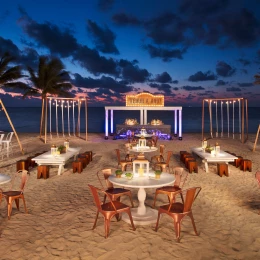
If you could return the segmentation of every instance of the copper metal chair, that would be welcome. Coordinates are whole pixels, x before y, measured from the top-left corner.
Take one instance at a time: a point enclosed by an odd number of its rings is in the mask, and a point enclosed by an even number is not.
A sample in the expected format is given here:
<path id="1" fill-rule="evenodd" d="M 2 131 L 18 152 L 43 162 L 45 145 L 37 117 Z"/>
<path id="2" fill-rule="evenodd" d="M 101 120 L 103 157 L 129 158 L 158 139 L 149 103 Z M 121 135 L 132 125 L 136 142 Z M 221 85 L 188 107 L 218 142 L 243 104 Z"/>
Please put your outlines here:
<path id="1" fill-rule="evenodd" d="M 159 155 L 155 155 L 151 157 L 151 163 L 154 164 L 158 162 L 162 162 L 164 159 L 163 155 L 164 153 L 165 145 L 160 145 L 159 148 Z"/>
<path id="2" fill-rule="evenodd" d="M 260 189 L 260 171 L 258 171 L 257 173 L 256 171 L 255 177 L 258 183 Z M 260 209 L 258 214 L 260 215 Z"/>
<path id="3" fill-rule="evenodd" d="M 147 141 L 149 147 L 150 146 L 156 147 L 157 146 L 158 136 L 156 135 L 154 135 L 151 137 L 152 138 Z"/>
<path id="4" fill-rule="evenodd" d="M 17 209 L 19 210 L 19 199 L 21 199 L 23 200 L 25 212 L 28 213 L 26 206 L 24 195 L 24 190 L 29 176 L 27 170 L 21 170 L 17 172 L 16 173 L 12 180 L 10 189 L 11 190 L 2 192 L 2 195 L 6 198 L 8 209 L 8 219 L 10 219 L 12 211 L 12 205 L 13 201 L 15 201 Z M 20 177 L 21 180 L 20 187 L 16 188 L 17 181 Z"/>
<path id="5" fill-rule="evenodd" d="M 114 188 L 113 184 L 108 180 L 109 176 L 111 176 L 112 172 L 113 171 L 109 168 L 105 168 L 107 169 L 103 169 L 97 172 L 97 176 L 102 187 L 105 191 L 107 193 L 110 195 L 112 200 L 120 200 L 120 197 L 124 195 L 128 196 L 131 202 L 132 207 L 134 207 L 131 191 L 127 189 L 121 188 Z M 105 203 L 106 199 L 106 194 L 104 197 L 103 203 Z M 102 178 L 101 176 L 102 174 Z"/>
<path id="6" fill-rule="evenodd" d="M 133 229 L 134 230 L 136 229 L 134 225 L 131 213 L 130 207 L 124 204 L 119 201 L 113 201 L 108 193 L 91 185 L 87 185 L 89 186 L 93 196 L 95 204 L 96 204 L 97 208 L 97 212 L 94 224 L 92 229 L 95 229 L 97 222 L 98 217 L 100 212 L 102 214 L 104 218 L 105 230 L 105 238 L 107 238 L 109 234 L 110 225 L 110 221 L 115 215 L 118 221 L 120 219 L 119 214 L 123 213 L 127 213 L 129 216 L 130 221 Z M 102 204 L 99 198 L 99 193 L 102 193 L 110 199 L 110 202 L 104 203 Z"/>
<path id="7" fill-rule="evenodd" d="M 180 237 L 181 223 L 184 218 L 184 217 L 189 216 L 191 219 L 192 224 L 196 235 L 198 235 L 195 224 L 192 212 L 192 207 L 193 203 L 197 197 L 201 189 L 201 187 L 194 187 L 183 191 L 179 191 L 173 192 L 173 193 L 171 197 L 171 201 L 169 204 L 161 206 L 160 207 L 158 211 L 158 215 L 157 222 L 155 227 L 155 231 L 157 231 L 160 218 L 160 215 L 164 213 L 171 217 L 173 219 L 175 231 L 177 242 L 180 242 Z M 174 202 L 174 197 L 179 194 L 182 194 L 184 198 L 184 203 L 176 202 Z"/>
<path id="8" fill-rule="evenodd" d="M 134 160 L 136 158 L 136 154 L 131 154 L 128 149 L 133 145 L 130 143 L 125 143 L 124 146 L 125 146 L 125 150 L 126 154 L 125 159 L 126 161 L 130 161 L 130 162 Z"/>
<path id="9" fill-rule="evenodd" d="M 180 167 L 173 167 L 172 170 L 173 175 L 174 173 L 175 179 L 174 184 L 171 186 L 166 186 L 158 188 L 156 190 L 155 194 L 153 207 L 155 207 L 155 206 L 157 195 L 162 194 L 168 195 L 169 203 L 171 198 L 172 193 L 178 191 L 182 190 L 187 179 L 188 175 L 189 174 L 185 171 L 184 173 L 184 168 Z"/>
<path id="10" fill-rule="evenodd" d="M 173 153 L 172 151 L 168 151 L 167 153 L 167 157 L 166 161 L 163 157 L 161 160 L 161 161 L 154 164 L 153 167 L 154 168 L 160 167 L 161 171 L 164 171 L 162 172 L 169 170 L 169 164 L 171 157 Z"/>
<path id="11" fill-rule="evenodd" d="M 130 161 L 125 160 L 121 160 L 121 154 L 119 149 L 115 149 L 117 157 L 118 162 L 118 166 L 120 166 L 123 172 L 124 170 L 125 172 L 126 165 L 128 164 L 132 165 L 132 162 Z"/>

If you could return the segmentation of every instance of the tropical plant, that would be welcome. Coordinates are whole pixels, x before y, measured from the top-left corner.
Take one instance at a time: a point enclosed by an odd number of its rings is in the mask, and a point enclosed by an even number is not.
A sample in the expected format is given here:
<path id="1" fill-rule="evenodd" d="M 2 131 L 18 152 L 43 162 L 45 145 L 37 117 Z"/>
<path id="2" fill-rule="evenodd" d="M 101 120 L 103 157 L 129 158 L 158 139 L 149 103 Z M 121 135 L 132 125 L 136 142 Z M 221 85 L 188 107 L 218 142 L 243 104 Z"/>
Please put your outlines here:
<path id="1" fill-rule="evenodd" d="M 123 171 L 121 170 L 116 170 L 115 173 L 116 175 L 120 175 L 120 177 L 123 173 Z"/>
<path id="2" fill-rule="evenodd" d="M 259 73 L 254 76 L 255 80 L 254 84 L 256 85 L 260 85 L 260 73 Z"/>
<path id="3" fill-rule="evenodd" d="M 22 74 L 22 71 L 21 66 L 18 65 L 14 66 L 10 66 L 15 62 L 15 58 L 12 56 L 7 52 L 5 52 L 0 58 L 0 87 L 6 87 L 19 88 L 24 89 L 28 87 L 29 86 L 25 83 L 18 80 L 24 77 L 26 76 Z"/>
<path id="4" fill-rule="evenodd" d="M 156 170 L 154 171 L 155 175 L 161 175 L 162 173 L 162 171 L 160 170 Z"/>
<path id="5" fill-rule="evenodd" d="M 32 68 L 28 66 L 27 69 L 29 73 L 29 79 L 33 85 L 27 88 L 25 92 L 23 97 L 32 96 L 40 96 L 42 100 L 42 107 L 40 129 L 40 137 L 44 126 L 45 107 L 44 104 L 45 100 L 48 94 L 55 95 L 61 97 L 69 97 L 70 93 L 67 91 L 73 86 L 69 81 L 69 72 L 65 70 L 65 67 L 61 60 L 57 58 L 45 56 L 40 56 L 39 59 L 38 71 L 36 73 Z"/>

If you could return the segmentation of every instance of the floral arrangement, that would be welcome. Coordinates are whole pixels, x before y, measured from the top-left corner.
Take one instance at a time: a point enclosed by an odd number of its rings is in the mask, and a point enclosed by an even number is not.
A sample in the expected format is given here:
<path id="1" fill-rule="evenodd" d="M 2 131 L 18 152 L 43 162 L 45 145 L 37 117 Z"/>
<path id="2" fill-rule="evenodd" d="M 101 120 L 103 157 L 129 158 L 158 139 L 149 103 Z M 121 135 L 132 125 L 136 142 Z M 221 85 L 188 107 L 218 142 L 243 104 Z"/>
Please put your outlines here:
<path id="1" fill-rule="evenodd" d="M 151 125 L 161 125 L 164 123 L 160 120 L 158 119 L 154 119 L 151 121 Z"/>
<path id="2" fill-rule="evenodd" d="M 125 122 L 126 125 L 137 125 L 138 123 L 136 119 L 126 119 Z"/>

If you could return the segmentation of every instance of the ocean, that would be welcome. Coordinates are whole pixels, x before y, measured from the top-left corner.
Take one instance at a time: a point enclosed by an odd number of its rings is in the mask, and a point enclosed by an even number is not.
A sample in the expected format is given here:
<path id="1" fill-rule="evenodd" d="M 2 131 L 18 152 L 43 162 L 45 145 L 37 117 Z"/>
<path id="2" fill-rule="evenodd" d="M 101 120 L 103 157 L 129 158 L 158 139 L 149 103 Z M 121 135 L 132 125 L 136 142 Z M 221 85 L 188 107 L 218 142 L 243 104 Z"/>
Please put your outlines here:
<path id="1" fill-rule="evenodd" d="M 24 133 L 35 133 L 39 132 L 41 109 L 40 107 L 6 107 L 7 111 L 17 132 Z M 202 129 L 202 107 L 182 107 L 182 125 L 183 133 L 201 133 Z M 88 133 L 105 133 L 105 111 L 104 107 L 87 107 Z M 171 131 L 174 131 L 174 111 L 148 111 L 148 122 L 154 119 L 160 119 L 164 124 L 171 125 Z M 260 107 L 248 107 L 248 133 L 256 133 L 260 120 Z M 117 124 L 124 124 L 126 118 L 131 118 L 136 119 L 139 123 L 139 111 L 126 111 L 114 110 L 114 130 L 116 125 Z M 229 111 L 229 125 L 228 122 L 228 116 L 227 111 L 224 111 L 223 120 L 223 127 L 224 133 L 233 132 L 233 112 L 231 108 Z M 72 134 L 73 118 L 72 110 L 68 112 L 64 107 L 64 125 L 65 133 L 68 132 L 68 122 L 70 126 L 70 131 Z M 0 113 L 0 130 L 5 131 L 10 131 L 11 128 L 3 110 Z M 237 109 L 234 110 L 234 132 L 238 134 L 239 128 L 239 117 Z M 85 108 L 82 107 L 80 115 L 81 120 L 80 129 L 81 132 L 85 132 Z M 205 111 L 205 124 L 204 122 L 205 133 L 209 132 L 209 117 L 207 108 Z M 52 118 L 51 122 L 52 126 L 52 132 L 56 132 L 56 122 L 55 111 L 52 111 Z M 58 111 L 58 131 L 62 132 L 62 123 L 60 119 L 62 118 L 61 111 Z M 214 111 L 212 118 L 214 133 L 216 132 L 216 117 Z M 221 133 L 221 126 L 220 111 L 218 111 L 218 132 Z M 75 112 L 74 118 L 77 119 L 77 113 Z M 48 120 L 48 133 L 49 131 L 49 118 Z M 68 114 L 70 119 L 69 122 L 68 120 Z"/>

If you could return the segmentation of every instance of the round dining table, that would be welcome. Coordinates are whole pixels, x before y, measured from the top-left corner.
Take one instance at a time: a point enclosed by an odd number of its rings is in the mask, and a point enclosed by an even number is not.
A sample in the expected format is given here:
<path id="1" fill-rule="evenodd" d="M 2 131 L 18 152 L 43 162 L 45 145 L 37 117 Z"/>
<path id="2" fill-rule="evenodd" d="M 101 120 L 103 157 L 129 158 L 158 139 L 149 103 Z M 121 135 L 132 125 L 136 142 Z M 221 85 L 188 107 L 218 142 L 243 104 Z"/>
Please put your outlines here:
<path id="1" fill-rule="evenodd" d="M 153 223 L 156 223 L 158 212 L 157 210 L 145 206 L 146 193 L 145 189 L 150 188 L 156 188 L 172 184 L 175 180 L 174 175 L 167 173 L 161 173 L 160 179 L 156 179 L 154 173 L 150 172 L 150 173 L 145 175 L 141 177 L 136 173 L 131 180 L 127 179 L 123 174 L 121 178 L 117 178 L 114 174 L 109 177 L 110 182 L 116 185 L 131 188 L 138 188 L 138 201 L 139 203 L 137 208 L 132 208 L 131 211 L 134 223 L 138 225 L 145 225 Z M 122 219 L 127 222 L 130 223 L 129 217 L 123 214 Z"/>
<path id="2" fill-rule="evenodd" d="M 7 183 L 11 181 L 11 177 L 5 174 L 0 174 L 0 184 L 3 184 Z"/>

